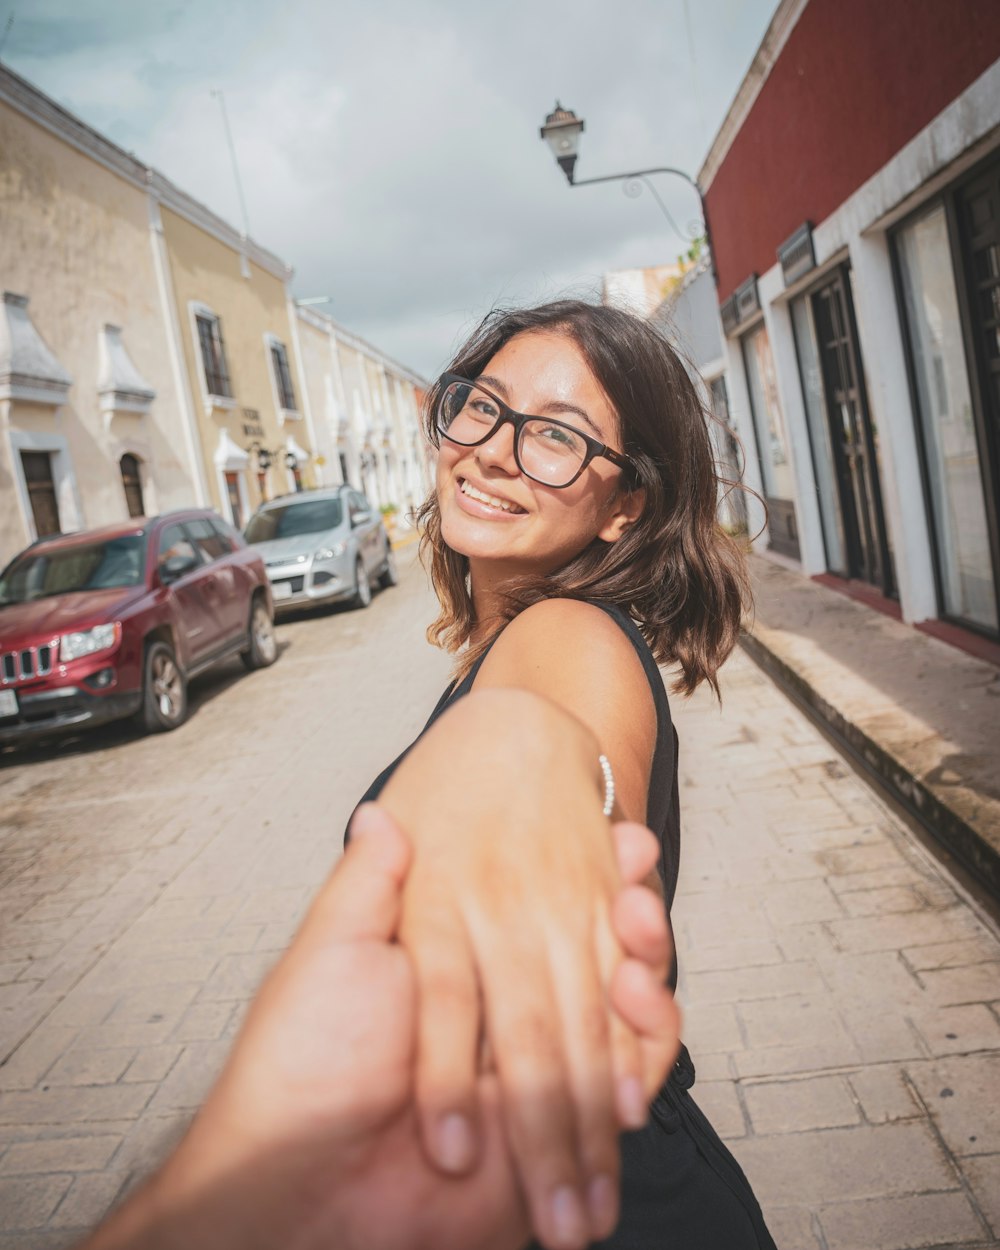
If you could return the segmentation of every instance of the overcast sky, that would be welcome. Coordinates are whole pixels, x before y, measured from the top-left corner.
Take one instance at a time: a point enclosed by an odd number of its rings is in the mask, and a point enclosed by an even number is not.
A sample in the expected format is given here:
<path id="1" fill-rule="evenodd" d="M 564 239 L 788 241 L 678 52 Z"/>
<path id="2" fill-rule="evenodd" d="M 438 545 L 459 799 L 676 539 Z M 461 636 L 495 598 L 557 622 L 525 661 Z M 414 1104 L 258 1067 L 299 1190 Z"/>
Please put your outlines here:
<path id="1" fill-rule="evenodd" d="M 537 131 L 557 97 L 586 121 L 578 178 L 668 164 L 696 173 L 769 22 L 776 0 L 505 0 L 504 4 L 443 0 L 0 0 L 0 23 L 15 15 L 1 55 L 8 66 L 239 227 L 241 215 L 218 102 L 209 92 L 223 90 L 243 181 L 251 235 L 294 267 L 295 296 L 330 296 L 329 313 L 426 377 L 441 371 L 458 339 L 491 304 L 594 292 L 605 270 L 670 262 L 683 247 L 647 193 L 629 200 L 618 183 L 570 189 Z M 697 197 L 680 179 L 659 178 L 656 185 L 682 229 L 697 219 Z"/>

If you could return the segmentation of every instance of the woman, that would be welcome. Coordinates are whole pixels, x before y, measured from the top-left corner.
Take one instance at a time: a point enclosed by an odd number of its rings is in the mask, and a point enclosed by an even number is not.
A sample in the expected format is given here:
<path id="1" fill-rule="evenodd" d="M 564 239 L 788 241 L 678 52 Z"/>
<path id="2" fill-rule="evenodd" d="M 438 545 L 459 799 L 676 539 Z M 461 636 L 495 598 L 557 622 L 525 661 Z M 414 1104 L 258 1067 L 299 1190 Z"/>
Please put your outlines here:
<path id="1" fill-rule="evenodd" d="M 685 1051 L 649 1110 L 637 1040 L 607 1005 L 606 990 L 619 955 L 609 923 L 615 872 L 601 796 L 617 817 L 649 824 L 661 841 L 659 876 L 668 912 L 677 879 L 679 844 L 676 739 L 657 662 L 677 666 L 676 689 L 689 694 L 703 679 L 712 684 L 735 642 L 748 591 L 742 553 L 716 523 L 717 481 L 704 414 L 691 381 L 674 352 L 648 324 L 620 310 L 563 300 L 534 309 L 488 315 L 429 394 L 427 433 L 439 447 L 436 490 L 421 510 L 423 541 L 442 611 L 428 636 L 459 656 L 455 681 L 434 710 L 427 728 L 460 700 L 467 724 L 489 724 L 494 730 L 489 758 L 465 748 L 460 728 L 395 760 L 369 788 L 408 830 L 417 852 L 405 896 L 401 936 L 416 965 L 421 1007 L 417 1087 L 425 1145 L 441 1167 L 460 1173 L 475 1165 L 478 1147 L 475 1081 L 485 1043 L 499 1074 L 508 1138 L 538 1237 L 553 1250 L 604 1239 L 608 1247 L 774 1248 L 747 1181 L 689 1096 L 695 1073 Z M 621 1209 L 618 1205 L 619 1128 L 632 1129 L 621 1138 Z"/>

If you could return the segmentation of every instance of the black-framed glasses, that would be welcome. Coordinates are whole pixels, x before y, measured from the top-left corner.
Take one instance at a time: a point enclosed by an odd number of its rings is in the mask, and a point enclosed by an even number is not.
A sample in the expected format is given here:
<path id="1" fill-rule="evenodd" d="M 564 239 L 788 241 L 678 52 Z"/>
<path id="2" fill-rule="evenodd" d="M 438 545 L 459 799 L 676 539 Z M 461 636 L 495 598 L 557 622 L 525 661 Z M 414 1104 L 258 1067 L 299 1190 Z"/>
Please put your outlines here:
<path id="1" fill-rule="evenodd" d="M 488 441 L 504 423 L 514 426 L 514 455 L 518 468 L 526 477 L 545 485 L 558 488 L 570 487 L 595 457 L 603 457 L 629 473 L 634 472 L 632 462 L 628 458 L 571 425 L 558 420 L 516 412 L 491 392 L 478 384 L 453 374 L 444 374 L 439 381 L 441 390 L 436 409 L 435 424 L 439 433 L 453 443 L 464 446 L 476 446 Z"/>

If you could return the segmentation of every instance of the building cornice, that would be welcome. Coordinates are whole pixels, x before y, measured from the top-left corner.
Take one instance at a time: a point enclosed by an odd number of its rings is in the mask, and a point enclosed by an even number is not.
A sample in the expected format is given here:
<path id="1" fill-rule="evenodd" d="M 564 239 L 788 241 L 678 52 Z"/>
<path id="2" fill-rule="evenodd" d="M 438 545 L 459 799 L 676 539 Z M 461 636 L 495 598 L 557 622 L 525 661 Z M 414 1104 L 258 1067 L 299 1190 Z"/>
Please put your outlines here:
<path id="1" fill-rule="evenodd" d="M 697 176 L 697 182 L 704 195 L 708 192 L 713 180 L 741 129 L 783 48 L 810 0 L 782 0 L 773 17 L 749 68 L 717 133 Z"/>
<path id="2" fill-rule="evenodd" d="M 343 345 L 358 351 L 379 363 L 388 371 L 422 389 L 427 389 L 429 383 L 418 374 L 393 359 L 360 336 L 343 326 L 332 318 L 311 308 L 306 308 L 296 304 L 295 308 L 298 316 L 304 323 L 321 332 L 333 335 Z"/>
<path id="3" fill-rule="evenodd" d="M 283 282 L 289 281 L 293 271 L 279 257 L 240 233 L 222 218 L 178 187 L 163 175 L 121 148 L 5 66 L 0 64 L 0 100 L 78 151 L 138 189 L 149 192 L 163 205 L 254 263 Z"/>

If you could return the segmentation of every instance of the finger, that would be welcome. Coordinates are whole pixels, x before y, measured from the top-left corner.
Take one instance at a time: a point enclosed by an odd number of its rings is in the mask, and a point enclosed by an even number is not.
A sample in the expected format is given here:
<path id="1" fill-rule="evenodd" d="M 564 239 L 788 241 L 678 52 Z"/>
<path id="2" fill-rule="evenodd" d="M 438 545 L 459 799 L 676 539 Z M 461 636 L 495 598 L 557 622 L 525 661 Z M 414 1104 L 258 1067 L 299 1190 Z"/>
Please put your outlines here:
<path id="1" fill-rule="evenodd" d="M 317 896 L 304 928 L 328 941 L 388 940 L 395 936 L 399 923 L 402 887 L 410 864 L 411 852 L 406 837 L 388 814 L 373 804 L 365 804 L 357 809 L 351 824 L 351 840 L 341 860 Z"/>
<path id="2" fill-rule="evenodd" d="M 627 884 L 635 884 L 641 882 L 654 868 L 658 862 L 660 851 L 659 843 L 655 835 L 645 826 L 631 821 L 619 821 L 612 824 L 612 835 L 618 865 L 623 881 Z"/>
<path id="3" fill-rule="evenodd" d="M 510 1149 L 529 1208 L 535 1237 L 550 1250 L 579 1250 L 591 1240 L 576 1142 L 576 1118 L 566 1080 L 558 1011 L 546 966 L 533 957 L 525 960 L 524 975 L 517 980 L 526 993 L 515 995 L 508 992 L 486 1001 L 487 1022 L 494 1049 L 503 1097 L 504 1122 Z M 484 977 L 484 986 L 491 985 L 490 977 Z"/>
<path id="4" fill-rule="evenodd" d="M 480 1148 L 478 1102 L 476 1094 L 477 1064 L 482 1015 L 479 989 L 471 952 L 460 925 L 443 921 L 421 927 L 419 941 L 408 943 L 419 987 L 418 1054 L 415 1091 L 424 1146 L 430 1160 L 445 1173 L 461 1174 L 471 1170 L 478 1161 Z"/>
<path id="5" fill-rule="evenodd" d="M 646 1122 L 648 1111 L 644 1088 L 642 1055 L 638 1040 L 631 1028 L 616 1012 L 611 1011 L 610 1046 L 616 1110 L 620 1128 L 626 1129 L 641 1128 Z M 616 909 L 612 901 L 611 916 L 597 927 L 597 941 L 598 957 L 604 984 L 610 986 L 614 973 L 622 959 L 623 952 L 611 919 Z M 643 887 L 627 887 L 628 891 Z"/>
<path id="6" fill-rule="evenodd" d="M 583 1175 L 592 1238 L 608 1237 L 617 1223 L 620 1160 L 618 1143 L 619 1125 L 616 1104 L 611 1029 L 618 1027 L 599 977 L 597 958 L 581 959 L 576 949 L 568 949 L 562 960 L 558 947 L 553 950 L 553 979 L 562 1022 L 567 1075 L 576 1118 L 577 1151 Z"/>
<path id="7" fill-rule="evenodd" d="M 648 1117 L 648 1111 L 645 1088 L 644 1063 L 640 1041 L 627 1021 L 616 1013 L 612 1013 L 610 1020 L 610 1040 L 614 1086 L 615 1108 L 620 1129 L 637 1129 L 644 1126 Z"/>
<path id="8" fill-rule="evenodd" d="M 661 981 L 666 978 L 672 946 L 663 903 L 649 888 L 635 884 L 622 890 L 612 904 L 612 922 L 616 936 L 627 954 L 646 963 Z"/>
<path id="9" fill-rule="evenodd" d="M 680 1012 L 673 995 L 642 961 L 627 958 L 618 967 L 611 982 L 611 1001 L 615 1009 L 639 1036 L 639 1044 L 642 1057 L 644 1091 L 647 1102 L 661 1086 L 680 1049 Z"/>

